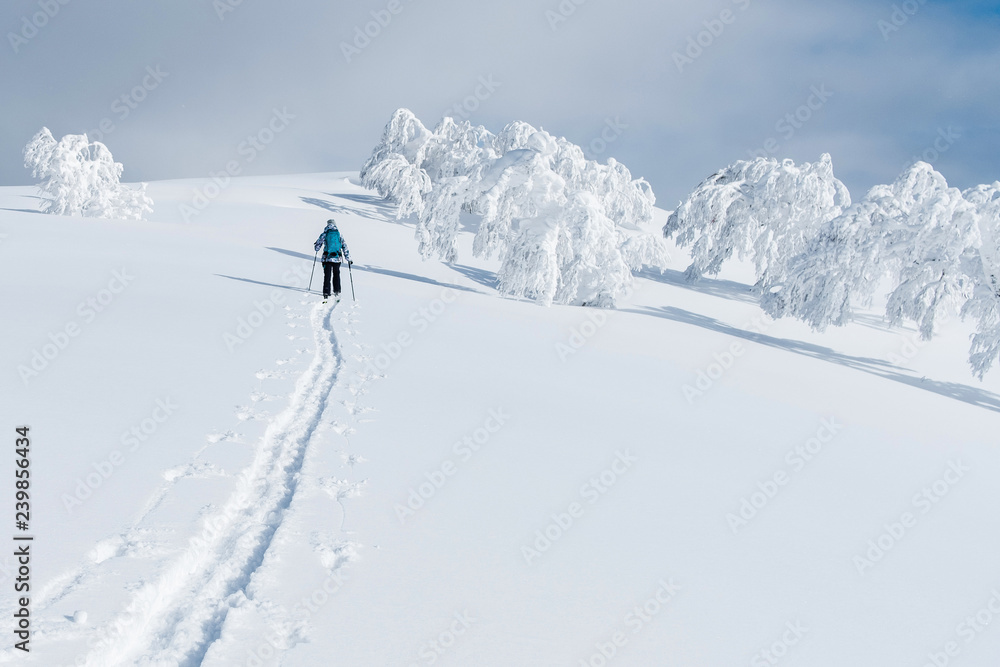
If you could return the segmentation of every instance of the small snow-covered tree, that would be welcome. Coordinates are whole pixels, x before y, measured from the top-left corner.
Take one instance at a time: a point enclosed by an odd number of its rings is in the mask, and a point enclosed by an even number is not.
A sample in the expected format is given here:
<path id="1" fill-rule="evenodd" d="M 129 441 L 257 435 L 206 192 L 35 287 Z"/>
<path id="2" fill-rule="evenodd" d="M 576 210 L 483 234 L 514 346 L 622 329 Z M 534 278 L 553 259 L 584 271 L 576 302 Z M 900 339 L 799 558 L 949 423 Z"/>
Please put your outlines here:
<path id="1" fill-rule="evenodd" d="M 24 148 L 24 166 L 31 171 L 33 177 L 44 178 L 48 172 L 56 142 L 48 128 L 43 127 Z"/>
<path id="2" fill-rule="evenodd" d="M 490 146 L 492 136 L 481 126 L 474 127 L 467 120 L 459 123 L 447 117 L 431 132 L 409 110 L 401 109 L 395 112 L 383 132 L 382 139 L 361 171 L 362 185 L 376 190 L 384 197 L 398 204 L 397 219 L 422 213 L 428 195 L 436 184 L 450 178 L 466 177 L 484 155 L 491 153 Z"/>
<path id="3" fill-rule="evenodd" d="M 398 204 L 397 219 L 422 211 L 424 195 L 431 190 L 430 178 L 420 165 L 418 157 L 423 147 L 432 135 L 408 109 L 398 109 L 384 128 L 381 140 L 360 172 L 363 186 L 379 191 L 380 195 Z"/>
<path id="4" fill-rule="evenodd" d="M 24 148 L 25 165 L 36 178 L 40 178 L 41 210 L 46 213 L 104 218 L 141 219 L 152 210 L 152 202 L 145 192 L 145 183 L 134 189 L 119 183 L 123 168 L 121 163 L 116 163 L 107 147 L 99 142 L 90 142 L 85 135 L 66 135 L 56 143 L 48 128 L 42 128 Z"/>
<path id="5" fill-rule="evenodd" d="M 928 164 L 919 161 L 905 172 L 894 185 L 895 200 L 900 208 L 888 219 L 893 227 L 886 230 L 883 254 L 891 260 L 885 263 L 892 274 L 895 285 L 887 301 L 886 310 L 890 323 L 899 325 L 906 319 L 914 321 L 925 341 L 933 336 L 935 319 L 945 311 L 951 311 L 970 295 L 973 282 L 967 274 L 972 256 L 978 254 L 979 242 L 978 213 L 957 188 L 949 188 L 945 178 Z"/>
<path id="6" fill-rule="evenodd" d="M 640 231 L 643 225 L 652 221 L 655 199 L 650 184 L 644 179 L 633 179 L 628 169 L 622 164 L 610 157 L 606 166 L 593 162 L 586 162 L 589 169 L 584 172 L 583 177 L 587 179 L 587 172 L 595 172 L 591 189 L 598 194 L 608 216 L 624 228 Z"/>
<path id="7" fill-rule="evenodd" d="M 417 226 L 418 250 L 424 258 L 435 255 L 450 263 L 458 260 L 457 237 L 463 212 L 472 213 L 474 195 L 484 165 L 496 154 L 492 146 L 494 137 L 483 126 L 473 126 L 467 121 L 458 123 L 446 116 L 437 126 L 418 157 L 425 172 L 429 174 L 433 186 L 425 195 Z"/>
<path id="8" fill-rule="evenodd" d="M 723 263 L 735 254 L 742 259 L 751 258 L 755 265 L 758 286 L 764 287 L 780 281 L 784 274 L 784 260 L 799 253 L 821 225 L 841 214 L 851 204 L 848 190 L 833 174 L 832 159 L 825 153 L 819 161 L 796 166 L 792 161 L 763 158 L 736 162 L 702 182 L 669 218 L 663 230 L 667 238 L 675 237 L 678 245 L 691 247 L 692 263 L 685 272 L 688 280 L 695 280 L 706 274 L 715 275 L 720 271 Z"/>
<path id="9" fill-rule="evenodd" d="M 520 122 L 505 129 L 495 146 L 508 149 L 483 170 L 473 210 L 483 216 L 473 247 L 480 256 L 502 251 L 502 266 L 498 275 L 502 292 L 535 298 L 542 302 L 613 307 L 616 298 L 632 284 L 632 271 L 644 264 L 664 266 L 667 256 L 662 240 L 650 234 L 631 234 L 628 230 L 638 231 L 652 219 L 653 195 L 644 179 L 633 179 L 625 167 L 611 160 L 607 166 L 586 160 L 580 147 Z"/>
<path id="10" fill-rule="evenodd" d="M 502 293 L 533 298 L 544 304 L 559 303 L 610 306 L 632 281 L 631 271 L 645 265 L 663 265 L 667 256 L 662 238 L 642 233 L 641 227 L 652 219 L 654 197 L 647 181 L 633 178 L 625 167 L 611 159 L 606 166 L 586 159 L 581 148 L 521 121 L 510 123 L 496 136 L 482 127 L 445 118 L 430 132 L 408 110 L 396 111 L 362 173 L 364 185 L 401 204 L 397 215 L 419 214 L 416 233 L 422 257 L 437 256 L 451 263 L 458 259 L 457 239 L 463 212 L 482 218 L 472 246 L 476 257 L 501 257 L 497 286 Z M 405 186 L 386 179 L 390 174 L 405 174 Z"/>
<path id="11" fill-rule="evenodd" d="M 413 213 L 420 213 L 423 207 L 423 195 L 431 190 L 431 181 L 424 171 L 398 154 L 390 154 L 362 173 L 363 183 L 366 187 L 376 189 L 385 197 L 397 203 L 397 218 L 405 217 Z"/>
<path id="12" fill-rule="evenodd" d="M 572 196 L 563 214 L 566 218 L 560 247 L 556 247 L 562 277 L 554 300 L 563 303 L 580 303 L 599 306 L 613 306 L 615 297 L 622 287 L 631 284 L 633 269 L 638 269 L 645 265 L 662 265 L 665 258 L 659 254 L 659 248 L 653 245 L 658 239 L 652 234 L 628 235 L 619 230 L 597 196 L 590 192 L 578 191 Z"/>
<path id="13" fill-rule="evenodd" d="M 962 307 L 962 315 L 974 318 L 976 322 L 976 333 L 972 338 L 969 361 L 975 375 L 982 378 L 1000 356 L 1000 181 L 989 185 L 980 185 L 965 191 L 963 195 L 977 210 L 980 241 L 978 255 L 969 262 L 968 272 L 974 279 L 971 295 Z"/>
<path id="14" fill-rule="evenodd" d="M 866 199 L 852 206 L 842 214 L 822 226 L 799 254 L 791 257 L 785 264 L 785 279 L 780 282 L 772 282 L 761 291 L 760 304 L 771 317 L 794 316 L 804 321 L 817 331 L 824 331 L 829 325 L 841 326 L 849 321 L 852 307 L 868 303 L 872 296 L 884 271 L 880 262 L 882 241 L 879 222 L 881 211 L 877 203 Z"/>

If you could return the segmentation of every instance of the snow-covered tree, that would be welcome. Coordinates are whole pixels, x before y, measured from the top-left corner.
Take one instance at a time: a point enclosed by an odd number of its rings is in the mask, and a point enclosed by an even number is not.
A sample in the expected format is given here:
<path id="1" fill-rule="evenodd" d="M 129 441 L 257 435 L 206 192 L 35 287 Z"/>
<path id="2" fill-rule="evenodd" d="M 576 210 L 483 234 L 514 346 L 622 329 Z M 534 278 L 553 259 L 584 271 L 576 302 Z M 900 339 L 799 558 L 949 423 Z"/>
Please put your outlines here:
<path id="1" fill-rule="evenodd" d="M 962 196 L 977 209 L 980 241 L 978 256 L 969 265 L 969 274 L 975 278 L 971 296 L 962 307 L 962 315 L 974 318 L 978 329 L 971 342 L 969 361 L 974 373 L 981 378 L 1000 357 L 1000 181 L 989 185 L 980 185 L 965 191 Z"/>
<path id="2" fill-rule="evenodd" d="M 886 263 L 893 276 L 895 285 L 887 301 L 886 312 L 891 324 L 900 324 L 905 320 L 915 321 L 923 339 L 930 339 L 934 332 L 934 320 L 945 311 L 952 311 L 969 296 L 974 280 L 968 273 L 974 255 L 978 255 L 980 238 L 977 210 L 962 195 L 958 189 L 948 187 L 945 178 L 926 163 L 918 162 L 905 172 L 894 184 L 895 201 L 900 205 L 894 216 L 886 219 L 893 225 L 886 231 L 884 255 L 891 260 Z"/>
<path id="3" fill-rule="evenodd" d="M 53 152 L 56 146 L 56 142 L 48 128 L 43 127 L 24 148 L 24 166 L 31 171 L 33 177 L 42 178 L 48 172 Z"/>
<path id="4" fill-rule="evenodd" d="M 885 270 L 880 263 L 882 243 L 879 222 L 881 211 L 877 203 L 866 199 L 850 207 L 847 211 L 821 226 L 802 252 L 789 258 L 785 265 L 785 279 L 779 282 L 773 281 L 760 292 L 761 307 L 772 317 L 793 316 L 804 321 L 819 332 L 831 325 L 840 326 L 849 322 L 852 307 L 868 304 Z"/>
<path id="5" fill-rule="evenodd" d="M 434 185 L 449 179 L 468 176 L 482 157 L 492 153 L 490 145 L 492 137 L 482 126 L 474 127 L 467 121 L 457 123 L 451 118 L 444 118 L 434 131 L 428 130 L 409 110 L 399 109 L 393 115 L 383 132 L 382 139 L 361 171 L 362 185 L 376 190 L 384 197 L 398 204 L 397 218 L 404 218 L 412 214 L 421 214 L 426 203 L 425 199 L 432 190 Z"/>
<path id="6" fill-rule="evenodd" d="M 781 281 L 785 273 L 784 260 L 800 252 L 823 224 L 841 214 L 851 204 L 848 190 L 833 174 L 832 159 L 825 153 L 819 161 L 796 166 L 792 161 L 763 158 L 736 162 L 703 181 L 669 218 L 663 230 L 667 238 L 675 237 L 678 245 L 691 247 L 692 261 L 686 272 L 688 280 L 695 280 L 706 274 L 715 275 L 720 271 L 723 263 L 735 254 L 741 259 L 751 258 L 755 265 L 758 286 L 763 288 Z"/>
<path id="7" fill-rule="evenodd" d="M 422 211 L 423 197 L 431 188 L 430 178 L 421 167 L 418 156 L 431 134 L 409 110 L 398 109 L 384 129 L 381 140 L 362 169 L 360 175 L 364 186 L 376 190 L 384 197 L 398 204 L 397 219 Z"/>
<path id="8" fill-rule="evenodd" d="M 379 190 L 387 198 L 397 203 L 397 219 L 421 212 L 423 206 L 423 196 L 431 190 L 431 181 L 424 171 L 398 154 L 391 154 L 362 173 L 363 183 L 368 187 Z"/>
<path id="9" fill-rule="evenodd" d="M 860 201 L 822 226 L 800 254 L 788 260 L 785 278 L 762 293 L 761 306 L 772 316 L 794 315 L 817 330 L 848 323 L 853 309 L 869 304 L 880 283 L 889 285 L 885 314 L 892 325 L 913 320 L 924 340 L 932 337 L 936 319 L 961 307 L 962 314 L 977 319 L 977 331 L 970 350 L 970 366 L 980 378 L 1000 356 L 1000 213 L 1000 182 L 963 191 L 949 187 L 944 177 L 927 164 L 919 161 L 907 169 L 893 184 L 876 186 Z"/>
<path id="10" fill-rule="evenodd" d="M 975 228 L 971 208 L 957 189 L 950 189 L 942 176 L 925 163 L 918 162 L 905 171 L 893 184 L 876 186 L 862 199 L 842 214 L 822 225 L 803 250 L 788 260 L 785 279 L 769 285 L 762 296 L 762 305 L 772 316 L 791 315 L 801 318 L 817 330 L 845 324 L 850 318 L 852 308 L 869 304 L 881 280 L 888 275 L 894 281 L 886 312 L 891 322 L 898 325 L 905 317 L 917 321 L 925 338 L 931 335 L 935 314 L 955 301 L 963 288 L 959 256 L 972 241 L 969 235 Z"/>
<path id="11" fill-rule="evenodd" d="M 497 282 L 502 293 L 536 299 L 540 302 L 608 306 L 632 283 L 632 271 L 644 265 L 662 266 L 666 259 L 665 245 L 660 237 L 642 233 L 642 226 L 651 221 L 654 197 L 647 181 L 633 178 L 625 167 L 611 159 L 606 166 L 586 159 L 581 148 L 521 121 L 510 123 L 496 136 L 482 127 L 445 118 L 430 132 L 406 109 L 395 112 L 362 173 L 364 184 L 399 204 L 398 217 L 419 214 L 416 235 L 422 257 L 436 256 L 453 263 L 458 258 L 457 240 L 462 213 L 478 215 L 482 219 L 472 245 L 475 256 L 501 258 Z M 405 184 L 392 182 L 393 174 L 401 174 Z"/>
<path id="12" fill-rule="evenodd" d="M 123 168 L 121 163 L 116 163 L 107 147 L 99 142 L 90 142 L 85 135 L 67 135 L 57 142 L 47 128 L 42 128 L 24 148 L 25 166 L 32 171 L 33 176 L 40 179 L 41 210 L 46 213 L 104 218 L 141 219 L 152 210 L 152 202 L 145 192 L 145 183 L 134 189 L 119 183 Z"/>

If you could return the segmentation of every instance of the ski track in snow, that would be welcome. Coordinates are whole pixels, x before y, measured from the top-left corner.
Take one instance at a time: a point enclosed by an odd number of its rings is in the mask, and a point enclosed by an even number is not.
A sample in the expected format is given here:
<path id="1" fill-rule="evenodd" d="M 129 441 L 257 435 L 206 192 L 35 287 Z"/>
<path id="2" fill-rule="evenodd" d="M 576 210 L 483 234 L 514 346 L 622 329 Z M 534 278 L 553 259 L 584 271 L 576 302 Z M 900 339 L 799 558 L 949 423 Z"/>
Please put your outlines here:
<path id="1" fill-rule="evenodd" d="M 87 666 L 104 667 L 133 664 L 198 666 L 213 641 L 219 636 L 234 594 L 244 590 L 264 556 L 296 491 L 304 456 L 323 414 L 341 366 L 331 323 L 333 306 L 316 305 L 311 313 L 316 349 L 312 363 L 299 379 L 289 406 L 270 423 L 251 464 L 240 476 L 236 488 L 226 502 L 203 520 L 201 530 L 157 578 L 139 588 L 124 611 L 102 629 L 101 638 L 82 664 Z"/>
<path id="2" fill-rule="evenodd" d="M 261 667 L 282 664 L 286 653 L 309 637 L 313 610 L 290 610 L 278 602 L 297 582 L 285 579 L 289 573 L 283 562 L 287 546 L 299 552 L 307 535 L 317 560 L 326 572 L 327 581 L 341 581 L 338 571 L 358 557 L 359 544 L 347 538 L 352 531 L 346 529 L 347 514 L 346 499 L 360 496 L 367 480 L 356 480 L 354 466 L 366 460 L 353 453 L 349 437 L 355 430 L 324 413 L 314 432 L 313 441 L 320 446 L 323 432 L 333 431 L 347 448 L 338 452 L 342 466 L 349 469 L 349 479 L 321 476 L 323 465 L 317 466 L 317 450 L 325 447 L 310 447 L 303 457 L 299 490 L 288 506 L 284 521 L 277 527 L 269 549 L 243 589 L 236 596 L 231 609 L 219 631 L 218 640 L 212 643 L 204 657 L 204 665 L 244 664 L 249 653 Z M 339 504 L 341 515 L 339 529 L 329 532 L 311 531 L 310 500 L 327 497 Z M 352 362 L 341 354 L 341 344 L 335 341 L 337 356 L 342 360 L 334 394 L 357 396 L 366 393 L 364 386 L 371 378 L 362 373 L 354 372 L 359 382 L 352 384 L 345 381 Z M 352 409 L 342 400 L 328 400 L 327 412 L 337 412 L 342 407 L 354 421 Z M 341 315 L 342 322 L 351 322 L 356 305 Z M 341 327 L 347 334 L 347 341 L 357 346 L 353 332 Z M 299 592 L 312 597 L 319 588 L 313 588 L 307 592 L 302 588 Z M 249 638 L 261 655 L 246 645 Z"/>
<path id="3" fill-rule="evenodd" d="M 201 664 L 214 642 L 219 639 L 232 608 L 245 602 L 255 574 L 266 564 L 266 558 L 298 489 L 308 451 L 324 430 L 332 430 L 344 438 L 354 430 L 323 418 L 345 364 L 332 324 L 337 304 L 315 304 L 310 315 L 316 352 L 309 366 L 298 379 L 287 407 L 271 419 L 247 468 L 238 476 L 235 488 L 225 501 L 202 518 L 199 528 L 183 549 L 169 557 L 155 577 L 129 587 L 132 594 L 124 609 L 98 628 L 68 623 L 69 618 L 47 619 L 44 611 L 70 595 L 100 581 L 104 574 L 96 567 L 114 557 L 164 557 L 170 552 L 157 544 L 157 531 L 170 532 L 171 528 L 139 527 L 182 478 L 226 475 L 197 460 L 204 447 L 196 453 L 193 462 L 164 472 L 165 484 L 154 493 L 136 520 L 124 532 L 99 541 L 87 555 L 87 562 L 45 584 L 36 603 L 34 640 L 48 643 L 89 637 L 90 652 L 77 657 L 76 664 L 88 667 L 114 667 L 122 665 L 193 667 Z M 314 550 L 324 566 L 334 570 L 354 559 L 355 544 L 338 540 L 336 535 L 313 536 Z M 357 494 L 362 483 L 325 479 L 315 483 L 339 504 L 347 517 L 343 499 Z M 209 434 L 208 443 L 239 438 L 231 431 Z M 265 415 L 238 405 L 236 418 L 243 420 L 250 411 L 258 419 Z M 257 379 L 285 375 L 288 371 L 258 371 Z M 363 461 L 351 453 L 349 458 L 352 478 L 354 463 Z M 271 606 L 266 598 L 256 605 L 266 612 Z M 0 653 L 0 662 L 8 662 L 12 656 L 6 651 Z M 354 386 L 345 388 L 355 396 L 364 391 Z M 353 404 L 342 403 L 353 417 Z"/>
<path id="4" fill-rule="evenodd" d="M 355 467 L 367 460 L 352 450 L 350 437 L 376 408 L 360 404 L 369 382 L 386 377 L 363 369 L 371 348 L 357 341 L 358 303 L 348 308 L 301 301 L 313 307 L 309 315 L 288 313 L 286 317 L 311 320 L 315 351 L 297 349 L 296 355 L 312 353 L 313 358 L 296 382 L 286 407 L 274 417 L 256 409 L 256 403 L 281 398 L 263 392 L 263 380 L 291 377 L 292 371 L 284 367 L 296 358 L 276 360 L 277 369 L 256 371 L 258 385 L 250 391 L 251 406 L 236 405 L 234 429 L 249 420 L 267 421 L 249 465 L 235 476 L 200 458 L 208 448 L 220 442 L 245 442 L 242 433 L 229 429 L 211 431 L 189 462 L 163 471 L 163 483 L 151 494 L 136 516 L 122 531 L 95 543 L 81 564 L 42 584 L 34 605 L 33 650 L 31 656 L 15 656 L 11 650 L 0 649 L 0 664 L 27 657 L 27 664 L 55 664 L 44 656 L 46 646 L 86 640 L 87 645 L 71 663 L 83 667 L 194 667 L 208 662 L 227 665 L 249 629 L 263 621 L 266 629 L 281 640 L 275 657 L 282 663 L 284 653 L 309 636 L 309 623 L 273 601 L 284 544 L 299 548 L 307 538 L 319 564 L 332 576 L 357 557 L 359 544 L 347 538 L 347 500 L 361 495 L 367 479 L 357 479 Z M 186 545 L 169 546 L 177 526 L 149 524 L 148 519 L 175 491 L 179 480 L 190 479 L 233 478 L 236 486 L 220 505 L 209 505 Z M 158 561 L 151 576 L 126 583 L 127 602 L 109 620 L 92 626 L 52 609 L 72 597 L 94 595 L 124 557 Z M 339 531 L 334 521 L 330 532 L 305 531 L 295 509 L 317 493 L 340 506 Z M 308 462 L 327 431 L 346 446 L 336 452 L 348 478 L 324 474 Z M 357 352 L 346 355 L 333 324 L 338 312 L 343 325 L 336 329 Z"/>

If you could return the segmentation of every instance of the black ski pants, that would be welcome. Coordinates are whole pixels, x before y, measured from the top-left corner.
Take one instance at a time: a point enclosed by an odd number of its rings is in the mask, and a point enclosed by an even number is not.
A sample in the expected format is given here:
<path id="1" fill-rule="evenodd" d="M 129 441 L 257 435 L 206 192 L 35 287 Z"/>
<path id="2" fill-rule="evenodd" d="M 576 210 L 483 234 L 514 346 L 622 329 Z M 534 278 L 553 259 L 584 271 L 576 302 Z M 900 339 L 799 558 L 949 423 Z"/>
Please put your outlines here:
<path id="1" fill-rule="evenodd" d="M 331 295 L 331 279 L 332 278 L 333 295 L 339 295 L 341 291 L 341 285 L 340 272 L 341 262 L 330 262 L 322 262 L 324 273 L 324 283 L 323 294 L 325 298 Z"/>

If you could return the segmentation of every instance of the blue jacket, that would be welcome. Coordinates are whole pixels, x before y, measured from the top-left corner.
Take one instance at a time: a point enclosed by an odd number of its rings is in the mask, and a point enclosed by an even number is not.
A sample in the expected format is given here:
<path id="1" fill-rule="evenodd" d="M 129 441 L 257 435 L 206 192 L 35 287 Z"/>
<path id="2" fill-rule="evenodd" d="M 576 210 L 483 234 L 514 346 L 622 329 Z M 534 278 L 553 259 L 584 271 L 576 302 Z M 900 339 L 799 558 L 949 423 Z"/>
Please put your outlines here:
<path id="1" fill-rule="evenodd" d="M 350 252 L 342 235 L 336 227 L 326 227 L 314 244 L 314 250 L 319 251 L 322 247 L 324 250 L 322 261 L 325 262 L 341 263 L 344 260 L 350 262 Z M 331 230 L 336 230 L 340 235 L 341 251 L 330 252 L 326 247 L 327 232 Z"/>

